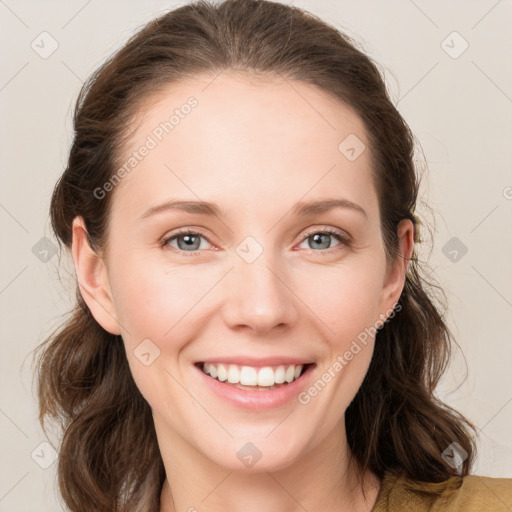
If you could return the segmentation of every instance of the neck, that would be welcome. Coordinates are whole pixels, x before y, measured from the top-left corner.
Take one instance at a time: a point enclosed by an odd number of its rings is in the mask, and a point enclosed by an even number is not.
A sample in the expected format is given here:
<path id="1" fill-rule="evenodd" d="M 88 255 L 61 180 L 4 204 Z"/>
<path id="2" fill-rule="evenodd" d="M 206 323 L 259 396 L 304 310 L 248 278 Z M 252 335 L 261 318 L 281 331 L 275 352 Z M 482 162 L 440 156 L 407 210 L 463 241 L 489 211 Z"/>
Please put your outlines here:
<path id="1" fill-rule="evenodd" d="M 266 510 L 301 512 L 305 510 L 321 510 L 325 512 L 370 512 L 379 492 L 380 482 L 374 474 L 368 471 L 361 476 L 354 463 L 350 463 L 344 428 L 341 433 L 337 430 L 301 458 L 285 468 L 275 471 L 246 472 L 229 470 L 214 463 L 188 445 L 181 445 L 177 451 L 175 442 L 167 444 L 161 438 L 159 442 L 167 477 L 162 489 L 160 512 L 196 511 L 207 512 L 226 512 Z"/>

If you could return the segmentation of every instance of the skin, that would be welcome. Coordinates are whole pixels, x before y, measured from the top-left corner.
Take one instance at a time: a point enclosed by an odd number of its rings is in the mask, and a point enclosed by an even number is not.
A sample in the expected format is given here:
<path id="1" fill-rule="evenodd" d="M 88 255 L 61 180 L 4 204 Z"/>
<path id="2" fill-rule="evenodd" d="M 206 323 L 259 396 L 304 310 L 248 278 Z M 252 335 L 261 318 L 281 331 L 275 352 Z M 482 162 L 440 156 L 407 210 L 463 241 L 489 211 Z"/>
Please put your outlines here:
<path id="1" fill-rule="evenodd" d="M 308 83 L 293 82 L 293 88 L 282 78 L 263 79 L 225 71 L 212 82 L 212 77 L 201 77 L 167 87 L 145 103 L 125 150 L 127 154 L 140 147 L 154 128 L 193 95 L 199 104 L 114 188 L 107 251 L 97 254 L 89 247 L 82 218 L 73 221 L 73 257 L 82 294 L 97 321 L 109 332 L 122 335 L 128 360 L 137 386 L 150 405 L 167 476 L 162 493 L 161 511 L 320 510 L 370 511 L 379 491 L 379 480 L 368 471 L 360 483 L 349 458 L 343 414 L 364 379 L 373 351 L 374 338 L 306 405 L 294 400 L 282 407 L 265 411 L 244 411 L 221 400 L 202 384 L 192 363 L 208 358 L 237 355 L 302 357 L 317 363 L 309 382 L 314 383 L 351 344 L 358 334 L 389 315 L 403 290 L 407 265 L 413 249 L 413 225 L 405 219 L 398 226 L 401 256 L 387 267 L 379 219 L 378 199 L 371 174 L 369 142 L 361 119 L 349 108 Z M 169 210 L 141 220 L 140 216 L 150 208 L 171 199 L 212 201 L 226 210 L 226 218 Z M 295 202 L 342 197 L 362 206 L 367 216 L 346 207 L 302 218 L 290 214 Z M 181 237 L 162 247 L 159 242 L 180 228 L 190 228 L 205 237 L 192 257 Z M 355 161 L 349 161 L 337 148 L 349 134 L 355 134 L 367 147 Z M 264 252 L 252 263 L 245 262 L 235 250 L 249 234 L 259 243 Z M 144 339 L 150 339 L 161 354 L 147 367 L 133 353 Z M 247 442 L 255 444 L 263 456 L 251 469 L 244 466 L 236 454 Z M 316 244 L 310 235 L 332 227 L 353 237 L 349 246 L 333 237 Z"/>

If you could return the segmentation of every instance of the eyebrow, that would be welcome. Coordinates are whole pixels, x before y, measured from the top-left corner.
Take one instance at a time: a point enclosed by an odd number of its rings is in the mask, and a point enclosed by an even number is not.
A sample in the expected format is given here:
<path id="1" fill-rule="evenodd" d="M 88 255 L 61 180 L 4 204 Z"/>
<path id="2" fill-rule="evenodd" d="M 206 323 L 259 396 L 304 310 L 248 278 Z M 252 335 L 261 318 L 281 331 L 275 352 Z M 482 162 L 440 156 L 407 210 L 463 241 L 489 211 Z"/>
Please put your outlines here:
<path id="1" fill-rule="evenodd" d="M 214 203 L 204 201 L 170 200 L 158 205 L 150 208 L 139 217 L 145 219 L 156 214 L 166 211 L 178 210 L 190 213 L 227 218 L 227 211 L 221 208 Z M 340 198 L 338 199 L 328 199 L 306 202 L 297 202 L 291 210 L 292 214 L 301 217 L 316 215 L 324 213 L 336 208 L 350 209 L 362 214 L 368 219 L 367 213 L 361 206 L 347 199 Z"/>
<path id="2" fill-rule="evenodd" d="M 188 213 L 192 213 L 213 216 L 226 217 L 227 213 L 214 203 L 203 201 L 198 201 L 170 200 L 159 205 L 152 207 L 142 214 L 140 218 L 143 219 L 162 212 L 170 210 L 180 210 Z"/>
<path id="3" fill-rule="evenodd" d="M 321 214 L 336 208 L 350 209 L 363 214 L 367 219 L 368 216 L 365 210 L 359 205 L 347 199 L 339 198 L 341 199 L 327 199 L 309 202 L 300 202 L 295 205 L 292 210 L 292 214 L 302 217 L 303 216 L 307 216 Z"/>

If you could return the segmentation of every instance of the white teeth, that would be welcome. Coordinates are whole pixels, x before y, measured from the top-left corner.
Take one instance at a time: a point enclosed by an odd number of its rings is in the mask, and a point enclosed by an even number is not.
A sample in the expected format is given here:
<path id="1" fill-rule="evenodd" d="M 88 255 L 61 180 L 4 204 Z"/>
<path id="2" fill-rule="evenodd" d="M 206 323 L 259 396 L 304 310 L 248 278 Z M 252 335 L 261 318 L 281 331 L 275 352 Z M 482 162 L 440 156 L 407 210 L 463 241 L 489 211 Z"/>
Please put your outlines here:
<path id="1" fill-rule="evenodd" d="M 227 381 L 232 384 L 240 384 L 246 386 L 252 386 L 269 387 L 286 382 L 290 383 L 299 377 L 303 369 L 304 365 L 281 365 L 275 368 L 269 366 L 258 368 L 247 366 L 230 365 L 220 364 L 204 363 L 203 368 L 204 373 L 208 374 L 222 382 Z"/>
<path id="2" fill-rule="evenodd" d="M 281 384 L 285 382 L 285 369 L 282 365 L 278 367 L 275 372 L 274 381 L 277 384 Z"/>
<path id="3" fill-rule="evenodd" d="M 240 384 L 250 386 L 254 386 L 258 384 L 258 373 L 255 368 L 246 366 L 242 366 L 239 376 L 239 380 Z"/>
<path id="4" fill-rule="evenodd" d="M 224 365 L 223 364 L 219 364 L 218 366 L 217 364 L 217 373 L 218 371 L 217 379 L 222 382 L 226 381 L 227 379 L 227 371 Z"/>
<path id="5" fill-rule="evenodd" d="M 260 369 L 257 375 L 257 382 L 258 386 L 270 386 L 274 385 L 276 380 L 275 373 L 270 367 L 265 367 Z"/>
<path id="6" fill-rule="evenodd" d="M 227 379 L 229 383 L 235 384 L 240 382 L 240 373 L 238 369 L 235 365 L 228 365 Z M 211 374 L 211 366 L 213 365 L 210 365 L 210 376 Z"/>

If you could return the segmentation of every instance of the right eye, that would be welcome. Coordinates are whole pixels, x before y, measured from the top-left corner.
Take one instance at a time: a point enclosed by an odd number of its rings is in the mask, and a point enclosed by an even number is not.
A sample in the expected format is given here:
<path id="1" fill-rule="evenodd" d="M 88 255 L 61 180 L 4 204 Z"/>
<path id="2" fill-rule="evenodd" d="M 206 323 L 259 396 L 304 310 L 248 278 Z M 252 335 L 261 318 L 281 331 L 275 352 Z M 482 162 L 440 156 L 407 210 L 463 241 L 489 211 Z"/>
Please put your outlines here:
<path id="1" fill-rule="evenodd" d="M 162 240 L 161 246 L 165 248 L 171 248 L 177 252 L 187 253 L 195 253 L 205 248 L 201 246 L 201 239 L 205 240 L 210 243 L 206 237 L 200 233 L 188 230 L 181 230 L 175 233 L 174 233 Z M 171 244 L 176 240 L 176 246 Z"/>

